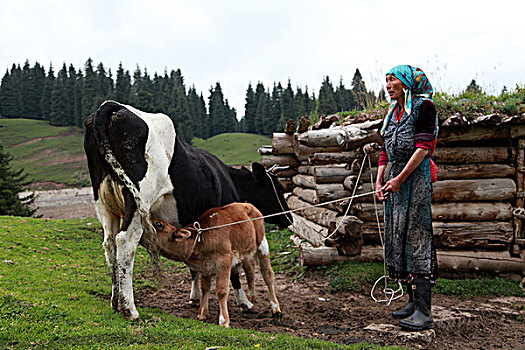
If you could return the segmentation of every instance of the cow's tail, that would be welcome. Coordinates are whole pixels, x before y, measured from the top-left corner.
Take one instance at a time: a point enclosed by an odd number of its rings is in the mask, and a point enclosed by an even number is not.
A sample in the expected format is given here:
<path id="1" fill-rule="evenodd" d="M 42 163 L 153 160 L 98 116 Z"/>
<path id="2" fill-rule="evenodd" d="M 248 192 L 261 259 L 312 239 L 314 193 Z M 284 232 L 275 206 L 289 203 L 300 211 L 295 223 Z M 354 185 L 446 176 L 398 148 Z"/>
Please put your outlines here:
<path id="1" fill-rule="evenodd" d="M 115 156 L 111 148 L 107 135 L 106 128 L 112 115 L 124 107 L 115 102 L 109 101 L 101 105 L 94 118 L 93 126 L 95 138 L 96 138 L 99 151 L 119 179 L 131 193 L 136 204 L 143 232 L 140 242 L 146 249 L 151 258 L 155 277 L 160 280 L 161 272 L 159 258 L 160 254 L 157 235 L 148 212 L 144 207 L 138 189 L 129 177 Z"/>

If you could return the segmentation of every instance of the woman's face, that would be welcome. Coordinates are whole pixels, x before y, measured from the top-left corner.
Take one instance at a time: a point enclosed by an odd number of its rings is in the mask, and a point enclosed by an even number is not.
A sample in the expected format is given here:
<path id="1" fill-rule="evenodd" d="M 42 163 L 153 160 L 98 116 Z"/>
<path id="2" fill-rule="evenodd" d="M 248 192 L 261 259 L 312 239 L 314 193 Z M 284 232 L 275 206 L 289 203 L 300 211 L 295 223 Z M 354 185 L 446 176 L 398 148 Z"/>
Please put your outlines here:
<path id="1" fill-rule="evenodd" d="M 387 75 L 386 78 L 386 84 L 387 82 L 386 88 L 389 95 L 392 100 L 396 100 L 399 102 L 404 99 L 404 93 L 403 89 L 405 86 L 402 82 L 393 75 Z"/>

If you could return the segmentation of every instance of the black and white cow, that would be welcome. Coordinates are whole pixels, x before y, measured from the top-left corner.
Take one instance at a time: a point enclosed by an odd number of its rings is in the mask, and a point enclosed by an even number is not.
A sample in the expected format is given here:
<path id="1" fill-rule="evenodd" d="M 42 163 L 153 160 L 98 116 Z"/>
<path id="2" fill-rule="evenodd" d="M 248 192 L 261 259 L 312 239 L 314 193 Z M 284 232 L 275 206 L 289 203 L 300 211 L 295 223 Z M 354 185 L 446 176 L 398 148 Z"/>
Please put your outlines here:
<path id="1" fill-rule="evenodd" d="M 135 251 L 140 241 L 152 256 L 154 262 L 158 260 L 158 249 L 155 231 L 149 217 L 165 220 L 178 228 L 187 225 L 208 209 L 239 201 L 250 201 L 265 215 L 289 210 L 283 197 L 283 189 L 274 175 L 268 174 L 259 163 L 252 164 L 253 172 L 246 169 L 232 169 L 210 153 L 185 144 L 177 136 L 171 119 L 163 114 L 146 113 L 135 108 L 112 101 L 105 101 L 96 112 L 85 121 L 84 145 L 94 194 L 96 212 L 104 230 L 104 249 L 112 280 L 112 291 L 111 304 L 114 310 L 120 311 L 129 321 L 140 318 L 133 300 L 132 277 Z M 237 301 L 247 307 L 251 307 L 240 287 L 239 277 L 232 275 L 232 281 Z M 285 227 L 291 224 L 291 216 L 287 214 L 272 217 L 266 221 Z M 192 299 L 198 299 L 197 289 L 195 282 L 192 286 Z"/>

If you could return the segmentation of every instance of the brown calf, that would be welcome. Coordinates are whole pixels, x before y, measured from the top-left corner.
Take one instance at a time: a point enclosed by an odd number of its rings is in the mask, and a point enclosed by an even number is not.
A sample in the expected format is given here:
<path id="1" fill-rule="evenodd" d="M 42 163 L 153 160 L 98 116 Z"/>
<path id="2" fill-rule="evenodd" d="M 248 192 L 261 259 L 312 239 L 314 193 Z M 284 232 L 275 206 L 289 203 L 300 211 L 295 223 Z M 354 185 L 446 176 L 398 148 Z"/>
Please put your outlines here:
<path id="1" fill-rule="evenodd" d="M 254 285 L 254 275 L 255 259 L 259 262 L 261 273 L 269 292 L 272 313 L 276 318 L 281 315 L 279 304 L 274 292 L 274 273 L 269 261 L 269 249 L 262 219 L 245 222 L 201 232 L 200 238 L 197 231 L 192 224 L 178 230 L 164 221 L 156 219 L 152 221 L 157 231 L 160 250 L 162 255 L 172 260 L 184 262 L 193 270 L 201 273 L 201 298 L 198 319 L 203 320 L 208 316 L 208 301 L 211 284 L 211 277 L 216 275 L 216 293 L 219 300 L 220 311 L 219 322 L 221 326 L 229 327 L 229 317 L 227 307 L 227 299 L 229 292 L 229 282 L 231 270 L 243 267 L 245 271 L 249 288 L 249 298 L 251 302 L 255 302 Z M 202 229 L 262 217 L 260 211 L 249 203 L 233 203 L 222 207 L 210 209 L 197 219 Z"/>

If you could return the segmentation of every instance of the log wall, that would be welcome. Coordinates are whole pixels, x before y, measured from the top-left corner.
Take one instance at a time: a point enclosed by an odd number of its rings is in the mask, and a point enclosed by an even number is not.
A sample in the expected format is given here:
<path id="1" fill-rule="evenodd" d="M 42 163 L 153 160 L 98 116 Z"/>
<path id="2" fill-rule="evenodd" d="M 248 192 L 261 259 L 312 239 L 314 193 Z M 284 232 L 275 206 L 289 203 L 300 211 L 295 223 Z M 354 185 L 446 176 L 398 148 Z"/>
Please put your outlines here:
<path id="1" fill-rule="evenodd" d="M 495 119 L 479 117 L 472 125 L 453 126 L 446 122 L 440 130 L 437 149 L 432 156 L 439 168 L 438 181 L 433 184 L 433 225 L 437 248 L 440 255 L 449 257 L 446 252 L 453 251 L 456 255 L 451 264 L 459 261 L 466 266 L 465 259 L 457 256 L 464 251 L 466 256 L 475 250 L 478 259 L 493 259 L 495 252 L 508 253 L 513 258 L 525 260 L 525 235 L 523 221 L 525 217 L 525 183 L 525 119 L 520 117 Z M 304 124 L 300 133 L 274 133 L 272 145 L 261 148 L 262 163 L 267 167 L 274 164 L 290 166 L 287 170 L 281 170 L 279 177 L 288 193 L 289 208 L 295 210 L 292 231 L 310 244 L 317 253 L 308 252 L 307 256 L 314 256 L 316 261 L 330 262 L 345 260 L 344 255 L 360 260 L 370 259 L 370 247 L 379 245 L 381 241 L 379 233 L 382 228 L 383 205 L 375 202 L 371 194 L 349 200 L 353 194 L 365 194 L 373 192 L 380 149 L 378 145 L 381 141 L 376 131 L 382 121 L 371 121 L 364 123 L 326 129 L 304 131 Z M 362 163 L 366 153 L 371 161 Z M 333 202 L 327 205 L 317 206 L 327 202 Z"/>

